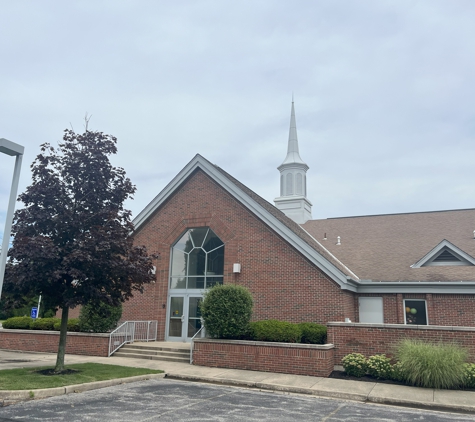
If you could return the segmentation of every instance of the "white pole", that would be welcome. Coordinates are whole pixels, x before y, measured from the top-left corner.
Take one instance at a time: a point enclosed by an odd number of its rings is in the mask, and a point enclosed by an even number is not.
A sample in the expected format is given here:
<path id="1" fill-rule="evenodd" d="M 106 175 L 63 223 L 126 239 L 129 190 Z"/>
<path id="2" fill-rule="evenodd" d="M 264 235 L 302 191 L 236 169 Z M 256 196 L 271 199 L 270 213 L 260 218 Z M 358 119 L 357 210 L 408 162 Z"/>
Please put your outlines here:
<path id="1" fill-rule="evenodd" d="M 37 318 L 39 318 L 40 308 L 41 301 L 41 297 L 42 297 L 40 293 L 39 298 L 37 310 Z"/>
<path id="2" fill-rule="evenodd" d="M 0 257 L 0 300 L 2 291 L 4 276 L 10 237 L 14 211 L 17 193 L 19 182 L 22 159 L 23 154 L 17 154 L 16 157 L 13 177 L 10 195 L 5 224 L 5 229 L 3 235 L 2 247 Z"/>

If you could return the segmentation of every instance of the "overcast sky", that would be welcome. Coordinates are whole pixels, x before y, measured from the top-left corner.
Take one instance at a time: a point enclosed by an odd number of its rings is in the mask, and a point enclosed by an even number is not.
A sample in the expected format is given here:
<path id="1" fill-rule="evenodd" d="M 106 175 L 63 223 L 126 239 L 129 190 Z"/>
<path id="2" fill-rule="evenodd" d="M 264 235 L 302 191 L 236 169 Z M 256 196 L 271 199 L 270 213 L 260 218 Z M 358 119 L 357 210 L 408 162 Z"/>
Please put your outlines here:
<path id="1" fill-rule="evenodd" d="M 25 146 L 25 155 L 19 191 L 23 191 L 31 180 L 29 166 L 45 141 L 56 145 L 66 127 L 82 133 L 85 113 L 91 114 L 90 128 L 117 136 L 119 152 L 112 162 L 124 168 L 137 189 L 135 200 L 126 204 L 135 217 L 197 153 L 218 165 L 272 203 L 279 194 L 279 167 L 286 155 L 292 94 L 294 92 L 300 155 L 308 165 L 308 197 L 313 204 L 313 218 L 467 208 L 475 208 L 475 1 L 471 0 L 294 0 L 210 1 L 108 0 L 0 0 L 0 136 Z M 14 159 L 0 153 L 0 234 L 3 229 Z"/>

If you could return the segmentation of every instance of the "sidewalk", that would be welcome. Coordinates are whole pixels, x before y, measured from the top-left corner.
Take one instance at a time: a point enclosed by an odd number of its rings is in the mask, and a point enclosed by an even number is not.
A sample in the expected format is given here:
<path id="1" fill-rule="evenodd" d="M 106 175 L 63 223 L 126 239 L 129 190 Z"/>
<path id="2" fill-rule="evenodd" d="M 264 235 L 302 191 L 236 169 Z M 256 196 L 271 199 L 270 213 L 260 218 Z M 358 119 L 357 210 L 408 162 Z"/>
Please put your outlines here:
<path id="1" fill-rule="evenodd" d="M 75 363 L 92 362 L 164 370 L 167 378 L 189 381 L 203 382 L 291 393 L 295 393 L 349 400 L 454 412 L 475 413 L 475 392 L 427 389 L 405 386 L 305 376 L 241 370 L 201 367 L 184 363 L 116 357 L 109 358 L 72 355 L 67 354 L 65 359 L 66 365 Z M 0 370 L 25 367 L 51 366 L 55 364 L 56 354 L 45 353 L 15 352 L 7 350 L 0 350 Z M 151 378 L 155 376 L 149 375 L 130 379 L 112 380 L 55 389 L 33 391 L 35 398 L 40 398 L 88 390 Z M 0 405 L 22 400 L 29 399 L 29 391 L 10 391 L 0 390 Z"/>

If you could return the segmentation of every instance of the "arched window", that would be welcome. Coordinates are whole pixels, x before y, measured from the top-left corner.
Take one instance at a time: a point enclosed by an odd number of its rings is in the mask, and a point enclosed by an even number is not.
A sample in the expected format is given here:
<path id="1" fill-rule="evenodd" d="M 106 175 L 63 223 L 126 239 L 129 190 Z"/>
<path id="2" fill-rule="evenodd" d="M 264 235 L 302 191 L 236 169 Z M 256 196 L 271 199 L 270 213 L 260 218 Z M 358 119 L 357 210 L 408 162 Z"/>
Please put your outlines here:
<path id="1" fill-rule="evenodd" d="M 223 283 L 224 265 L 224 244 L 211 229 L 204 227 L 189 229 L 189 230 L 179 238 L 172 248 L 170 271 L 170 289 L 202 289 L 210 287 L 214 285 Z"/>
<path id="2" fill-rule="evenodd" d="M 284 196 L 284 177 L 285 176 L 281 175 L 280 186 L 280 196 Z"/>
<path id="3" fill-rule="evenodd" d="M 287 194 L 285 195 L 293 195 L 293 190 L 294 192 L 293 185 L 293 175 L 292 173 L 288 173 L 286 177 L 287 181 Z"/>

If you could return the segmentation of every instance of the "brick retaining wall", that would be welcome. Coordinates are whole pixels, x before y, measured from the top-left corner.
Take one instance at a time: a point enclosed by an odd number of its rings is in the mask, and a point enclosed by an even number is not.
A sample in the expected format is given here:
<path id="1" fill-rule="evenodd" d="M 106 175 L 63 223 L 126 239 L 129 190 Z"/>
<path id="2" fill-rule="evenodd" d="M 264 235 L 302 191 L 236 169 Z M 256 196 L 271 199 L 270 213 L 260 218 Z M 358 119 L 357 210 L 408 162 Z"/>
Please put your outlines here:
<path id="1" fill-rule="evenodd" d="M 59 337 L 59 332 L 55 331 L 23 330 L 9 329 L 0 329 L 0 349 L 16 350 L 40 352 L 48 352 L 55 353 L 58 351 Z M 66 353 L 93 356 L 108 356 L 109 338 L 109 334 L 100 334 L 86 333 L 68 332 L 66 346 Z"/>
<path id="2" fill-rule="evenodd" d="M 409 325 L 397 324 L 370 324 L 329 322 L 327 325 L 327 341 L 335 345 L 335 364 L 338 365 L 343 357 L 350 353 L 361 353 L 367 357 L 376 354 L 381 354 L 392 355 L 395 344 L 400 340 L 407 338 L 416 339 L 438 343 L 439 342 L 455 342 L 464 346 L 469 350 L 473 361 L 475 361 L 475 327 L 426 326 Z"/>
<path id="3" fill-rule="evenodd" d="M 203 366 L 262 371 L 313 376 L 327 377 L 333 371 L 334 363 L 334 346 L 330 344 L 322 345 L 244 341 L 232 340 L 198 339 L 194 341 L 193 364 Z"/>

